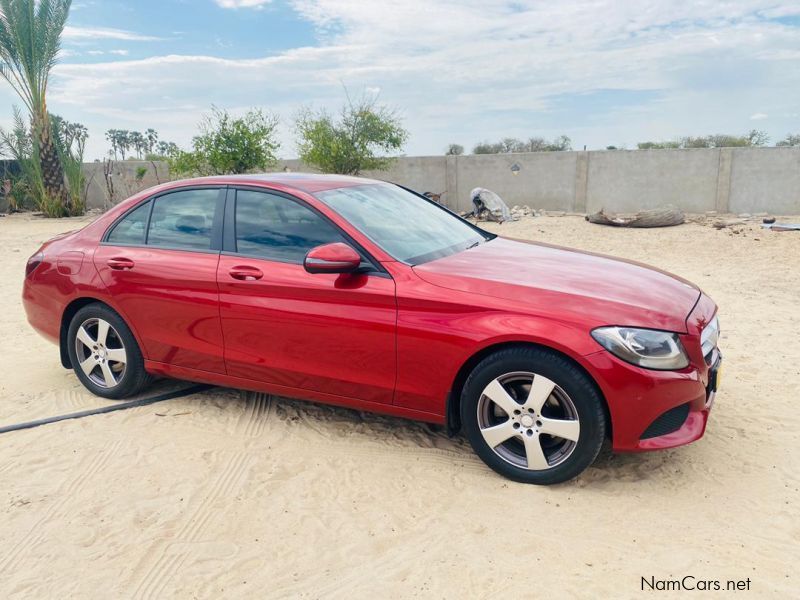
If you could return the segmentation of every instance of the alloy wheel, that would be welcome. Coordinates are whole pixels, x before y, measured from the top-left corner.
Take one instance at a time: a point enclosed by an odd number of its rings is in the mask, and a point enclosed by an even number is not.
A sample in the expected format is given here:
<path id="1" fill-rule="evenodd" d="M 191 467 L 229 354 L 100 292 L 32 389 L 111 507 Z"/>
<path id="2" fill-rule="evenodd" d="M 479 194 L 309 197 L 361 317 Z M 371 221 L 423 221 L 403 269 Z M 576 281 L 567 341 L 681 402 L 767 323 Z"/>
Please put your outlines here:
<path id="1" fill-rule="evenodd" d="M 494 379 L 485 387 L 477 404 L 478 425 L 484 440 L 494 453 L 507 462 L 519 468 L 537 471 L 553 468 L 568 459 L 576 448 L 580 433 L 580 423 L 575 405 L 567 393 L 553 381 L 539 374 L 531 372 L 511 372 Z"/>
<path id="2" fill-rule="evenodd" d="M 126 351 L 120 335 L 109 322 L 99 318 L 90 318 L 83 322 L 77 330 L 75 341 L 75 352 L 81 369 L 88 379 L 95 385 L 99 387 L 109 389 L 117 386 L 125 375 L 127 360 Z"/>

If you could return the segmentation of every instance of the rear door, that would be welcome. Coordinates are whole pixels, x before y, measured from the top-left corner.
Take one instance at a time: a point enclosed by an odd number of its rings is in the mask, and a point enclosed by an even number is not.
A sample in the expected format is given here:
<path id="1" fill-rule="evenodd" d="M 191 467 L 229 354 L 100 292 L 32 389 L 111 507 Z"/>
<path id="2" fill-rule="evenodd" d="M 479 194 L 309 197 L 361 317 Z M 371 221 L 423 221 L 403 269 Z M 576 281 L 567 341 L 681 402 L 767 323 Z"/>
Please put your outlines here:
<path id="1" fill-rule="evenodd" d="M 312 247 L 331 242 L 345 242 L 357 248 L 367 262 L 365 252 L 326 218 L 298 199 L 276 192 L 241 189 L 229 193 L 225 235 L 225 247 L 219 262 L 218 278 L 227 370 L 229 375 L 300 389 L 306 389 L 373 402 L 391 403 L 395 384 L 396 366 L 395 336 L 397 311 L 394 280 L 379 268 L 360 274 L 310 274 L 303 267 L 303 257 Z"/>
<path id="2" fill-rule="evenodd" d="M 146 359 L 197 370 L 225 373 L 222 336 L 219 312 L 219 295 L 216 280 L 221 244 L 225 189 L 217 187 L 175 190 L 152 198 L 126 214 L 111 227 L 94 254 L 94 262 L 107 288 L 139 337 Z"/>

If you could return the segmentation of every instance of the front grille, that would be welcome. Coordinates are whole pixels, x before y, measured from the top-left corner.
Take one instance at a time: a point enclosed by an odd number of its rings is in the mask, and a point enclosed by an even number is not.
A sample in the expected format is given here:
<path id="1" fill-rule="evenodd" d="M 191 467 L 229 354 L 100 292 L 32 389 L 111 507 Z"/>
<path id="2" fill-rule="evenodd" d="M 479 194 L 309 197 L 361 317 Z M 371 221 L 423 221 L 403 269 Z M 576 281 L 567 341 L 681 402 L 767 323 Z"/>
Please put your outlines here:
<path id="1" fill-rule="evenodd" d="M 657 437 L 671 433 L 680 429 L 688 417 L 690 404 L 686 403 L 665 412 L 652 422 L 640 437 L 640 439 L 647 439 Z"/>

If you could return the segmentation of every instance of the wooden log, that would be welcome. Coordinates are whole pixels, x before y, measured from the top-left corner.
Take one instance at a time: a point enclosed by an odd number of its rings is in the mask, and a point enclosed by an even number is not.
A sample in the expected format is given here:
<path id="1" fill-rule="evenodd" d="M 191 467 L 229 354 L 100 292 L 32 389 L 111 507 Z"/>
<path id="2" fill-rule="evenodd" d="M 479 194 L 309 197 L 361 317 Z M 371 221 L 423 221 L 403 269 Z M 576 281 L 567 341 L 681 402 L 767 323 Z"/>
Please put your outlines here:
<path id="1" fill-rule="evenodd" d="M 648 210 L 638 212 L 634 214 L 618 214 L 606 212 L 602 208 L 599 212 L 585 216 L 586 220 L 592 223 L 612 226 L 642 228 L 662 227 L 679 225 L 685 222 L 685 216 L 683 212 L 676 207 L 670 205 L 664 207 Z"/>

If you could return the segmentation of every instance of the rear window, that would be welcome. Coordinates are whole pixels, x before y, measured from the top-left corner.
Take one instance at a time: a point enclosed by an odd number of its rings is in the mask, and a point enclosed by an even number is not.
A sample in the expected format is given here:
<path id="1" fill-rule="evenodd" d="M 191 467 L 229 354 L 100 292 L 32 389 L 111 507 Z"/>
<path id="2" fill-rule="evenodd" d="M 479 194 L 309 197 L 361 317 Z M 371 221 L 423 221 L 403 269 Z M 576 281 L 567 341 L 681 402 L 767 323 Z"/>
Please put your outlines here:
<path id="1" fill-rule="evenodd" d="M 150 210 L 151 201 L 147 201 L 129 213 L 121 220 L 117 223 L 107 237 L 107 242 L 112 244 L 127 245 L 141 245 L 145 243 L 145 230 Z"/>
<path id="2" fill-rule="evenodd" d="M 180 249 L 210 249 L 212 244 L 212 231 L 219 193 L 219 189 L 199 189 L 179 191 L 155 198 L 146 243 L 149 245 Z"/>

